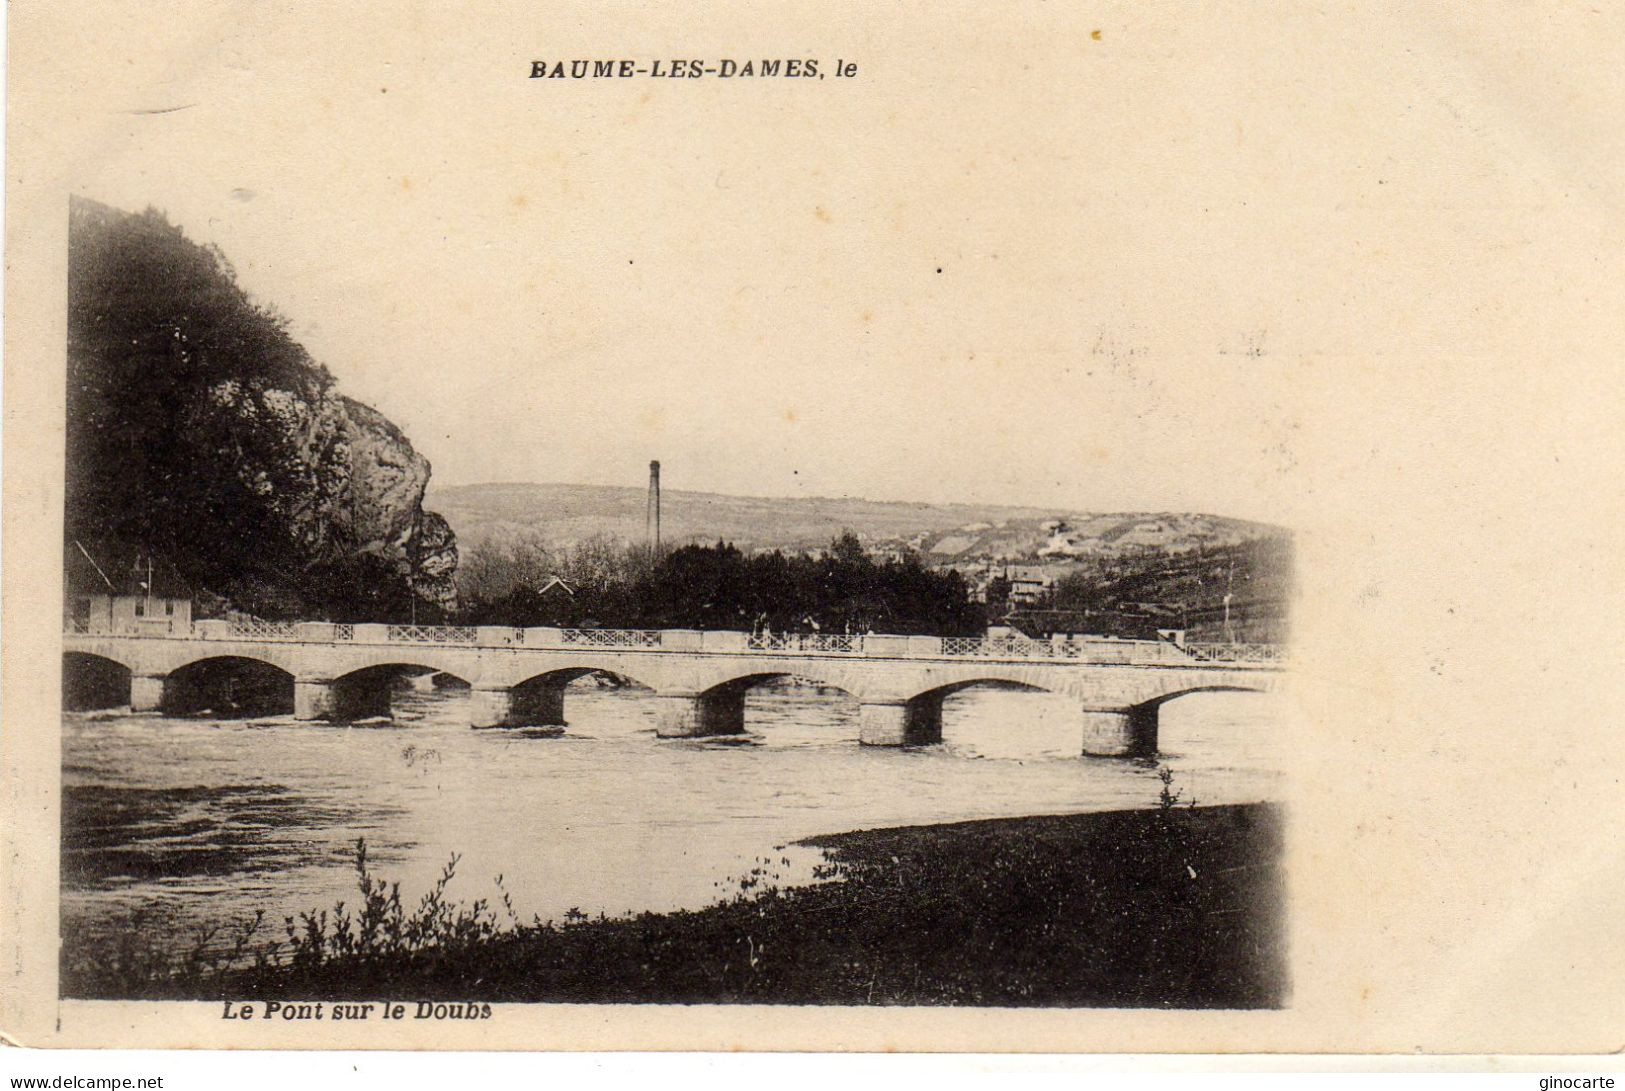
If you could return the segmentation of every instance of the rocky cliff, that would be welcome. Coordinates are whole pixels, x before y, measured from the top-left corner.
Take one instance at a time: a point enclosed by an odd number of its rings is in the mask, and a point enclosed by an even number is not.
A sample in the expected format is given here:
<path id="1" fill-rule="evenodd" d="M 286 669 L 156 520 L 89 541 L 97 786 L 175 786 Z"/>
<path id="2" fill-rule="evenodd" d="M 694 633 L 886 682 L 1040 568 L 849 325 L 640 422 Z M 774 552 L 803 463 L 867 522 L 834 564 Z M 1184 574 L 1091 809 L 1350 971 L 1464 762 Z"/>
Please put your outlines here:
<path id="1" fill-rule="evenodd" d="M 445 520 L 421 507 L 431 468 L 396 426 L 376 411 L 337 392 L 332 376 L 289 336 L 283 318 L 248 299 L 220 251 L 193 243 L 156 211 L 133 215 L 76 199 L 70 215 L 67 536 L 93 549 L 114 569 L 144 553 L 166 561 L 203 597 L 266 616 L 326 616 L 341 620 L 383 620 L 455 610 L 456 542 Z"/>

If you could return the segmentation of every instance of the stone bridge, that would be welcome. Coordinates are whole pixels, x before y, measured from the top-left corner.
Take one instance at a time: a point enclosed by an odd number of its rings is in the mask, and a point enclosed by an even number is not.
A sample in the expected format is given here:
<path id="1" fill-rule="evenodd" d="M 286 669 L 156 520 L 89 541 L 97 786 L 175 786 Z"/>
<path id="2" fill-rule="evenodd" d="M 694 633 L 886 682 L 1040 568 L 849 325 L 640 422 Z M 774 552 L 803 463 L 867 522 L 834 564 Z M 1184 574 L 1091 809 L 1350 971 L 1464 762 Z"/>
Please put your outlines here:
<path id="1" fill-rule="evenodd" d="M 875 746 L 921 745 L 941 741 L 943 699 L 976 683 L 1007 683 L 1066 695 L 1078 703 L 1084 755 L 1147 755 L 1156 753 L 1158 706 L 1187 693 L 1216 690 L 1272 691 L 1282 674 L 1280 651 L 1269 645 L 1207 645 L 1100 638 L 1051 641 L 875 635 L 773 635 L 687 630 L 616 630 L 200 621 L 176 630 L 160 620 L 134 631 L 65 633 L 64 656 L 113 664 L 129 673 L 130 707 L 135 711 L 171 709 L 202 671 L 257 671 L 291 683 L 293 715 L 300 720 L 344 720 L 389 714 L 391 685 L 403 675 L 443 672 L 471 685 L 471 725 L 477 727 L 564 724 L 566 685 L 578 678 L 601 671 L 649 688 L 659 704 L 657 733 L 663 737 L 695 737 L 744 731 L 746 691 L 761 681 L 789 676 L 844 690 L 860 704 L 860 741 Z"/>

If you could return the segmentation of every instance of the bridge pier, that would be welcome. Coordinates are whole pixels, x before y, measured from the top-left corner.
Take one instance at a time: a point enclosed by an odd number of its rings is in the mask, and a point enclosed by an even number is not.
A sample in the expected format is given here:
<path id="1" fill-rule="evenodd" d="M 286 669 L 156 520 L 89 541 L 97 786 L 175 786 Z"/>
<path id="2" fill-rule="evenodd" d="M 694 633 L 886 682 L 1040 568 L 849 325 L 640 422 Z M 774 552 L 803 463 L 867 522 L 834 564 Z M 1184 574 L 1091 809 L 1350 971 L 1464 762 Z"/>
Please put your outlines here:
<path id="1" fill-rule="evenodd" d="M 563 726 L 567 723 L 564 714 L 565 684 L 534 684 L 513 689 L 510 723 L 517 726 Z"/>
<path id="2" fill-rule="evenodd" d="M 1082 755 L 1087 756 L 1114 757 L 1142 757 L 1154 755 L 1157 749 L 1157 709 L 1153 704 L 1120 709 L 1083 709 L 1082 714 L 1083 724 Z"/>
<path id="3" fill-rule="evenodd" d="M 656 735 L 662 738 L 675 738 L 693 737 L 701 735 L 702 701 L 698 695 L 658 695 L 655 699 L 657 710 Z"/>
<path id="4" fill-rule="evenodd" d="M 475 687 L 470 692 L 471 727 L 478 728 L 533 726 L 562 726 L 566 723 L 564 716 L 564 686 L 548 684 L 511 687 Z"/>
<path id="5" fill-rule="evenodd" d="M 302 721 L 327 720 L 334 719 L 338 710 L 337 684 L 330 680 L 296 679 L 294 685 L 294 719 Z"/>
<path id="6" fill-rule="evenodd" d="M 160 711 L 164 708 L 167 674 L 140 674 L 132 673 L 130 681 L 130 707 L 132 712 Z"/>
<path id="7" fill-rule="evenodd" d="M 698 697 L 700 736 L 738 734 L 745 732 L 744 712 L 746 689 L 738 687 L 725 687 Z"/>
<path id="8" fill-rule="evenodd" d="M 745 691 L 731 686 L 706 694 L 665 694 L 657 696 L 657 736 L 664 738 L 689 738 L 743 733 Z"/>
<path id="9" fill-rule="evenodd" d="M 388 679 L 350 678 L 333 680 L 296 678 L 294 684 L 294 716 L 295 720 L 342 722 L 373 717 L 387 717 L 392 713 Z"/>
<path id="10" fill-rule="evenodd" d="M 512 726 L 514 722 L 514 690 L 510 688 L 487 688 L 475 687 L 470 692 L 470 720 L 472 728 L 482 728 Z"/>
<path id="11" fill-rule="evenodd" d="M 927 745 L 942 742 L 942 694 L 926 694 L 912 700 L 863 702 L 860 706 L 860 743 L 869 746 Z"/>
<path id="12" fill-rule="evenodd" d="M 941 744 L 943 735 L 942 708 L 946 693 L 938 691 L 919 696 L 908 703 L 907 745 L 924 745 Z"/>

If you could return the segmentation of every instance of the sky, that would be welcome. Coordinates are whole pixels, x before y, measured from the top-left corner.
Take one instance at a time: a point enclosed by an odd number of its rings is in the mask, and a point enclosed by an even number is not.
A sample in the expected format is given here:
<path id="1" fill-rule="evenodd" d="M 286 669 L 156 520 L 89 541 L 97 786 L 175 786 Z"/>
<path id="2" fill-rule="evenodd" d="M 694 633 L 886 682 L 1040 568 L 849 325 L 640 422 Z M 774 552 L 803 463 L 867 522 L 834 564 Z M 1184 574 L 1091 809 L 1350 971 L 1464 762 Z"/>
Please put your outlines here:
<path id="1" fill-rule="evenodd" d="M 1390 355 L 1477 351 L 1469 314 L 1517 233 L 1494 213 L 1551 181 L 1471 116 L 1495 108 L 1473 85 L 1470 57 L 1375 86 L 1361 76 L 1360 53 L 1428 47 L 1358 36 L 1356 15 L 1323 37 L 1308 6 L 1261 14 L 1173 5 L 1036 6 L 1003 21 L 966 6 L 949 22 L 902 5 L 871 19 L 832 19 L 830 6 L 716 4 L 702 13 L 560 5 L 354 8 L 342 19 L 288 6 L 240 4 L 204 20 L 145 6 L 85 27 L 83 46 L 53 59 L 92 118 L 65 185 L 124 209 L 158 206 L 194 239 L 220 245 L 255 298 L 276 306 L 345 392 L 385 412 L 432 462 L 436 485 L 523 480 L 639 485 L 656 457 L 668 487 L 740 494 L 1033 504 L 1084 510 L 1193 510 L 1290 523 L 1322 481 L 1306 468 L 1305 446 L 1328 407 L 1327 369 L 1379 372 Z M 818 57 L 822 80 L 529 80 L 533 59 Z M 1464 267 L 1472 290 L 1436 273 L 1441 260 Z M 833 77 L 836 58 L 857 63 L 856 77 Z M 1330 126 L 1345 139 L 1304 140 Z"/>

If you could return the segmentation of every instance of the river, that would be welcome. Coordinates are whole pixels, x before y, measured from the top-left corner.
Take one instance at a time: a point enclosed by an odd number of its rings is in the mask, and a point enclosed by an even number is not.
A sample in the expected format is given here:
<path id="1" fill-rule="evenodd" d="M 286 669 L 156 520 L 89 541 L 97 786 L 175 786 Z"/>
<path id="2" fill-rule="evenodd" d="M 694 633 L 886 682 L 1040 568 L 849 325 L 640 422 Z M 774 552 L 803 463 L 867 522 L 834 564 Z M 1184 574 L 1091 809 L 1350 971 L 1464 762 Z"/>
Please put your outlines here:
<path id="1" fill-rule="evenodd" d="M 790 882 L 807 878 L 818 853 L 782 847 L 801 837 L 856 829 L 976 818 L 1154 807 L 1161 786 L 1150 763 L 1077 757 L 1081 730 L 1073 702 L 1053 694 L 977 687 L 947 699 L 943 745 L 913 749 L 866 748 L 857 743 L 857 704 L 840 692 L 792 683 L 758 686 L 747 698 L 748 735 L 725 740 L 656 740 L 652 702 L 631 688 L 606 688 L 586 678 L 570 686 L 564 733 L 522 729 L 469 730 L 464 693 L 402 688 L 390 719 L 354 725 L 312 724 L 281 717 L 229 720 L 109 712 L 64 714 L 63 918 L 70 934 L 106 934 L 128 928 L 135 913 L 147 941 L 188 948 L 198 926 L 238 923 L 262 909 L 279 937 L 283 916 L 355 900 L 354 843 L 365 837 L 374 873 L 398 881 L 410 906 L 457 853 L 453 897 L 498 899 L 498 874 L 522 919 L 702 906 L 719 898 L 762 857 Z M 1181 791 L 1203 805 L 1279 799 L 1279 710 L 1270 696 L 1200 692 L 1162 707 L 1162 754 Z"/>

